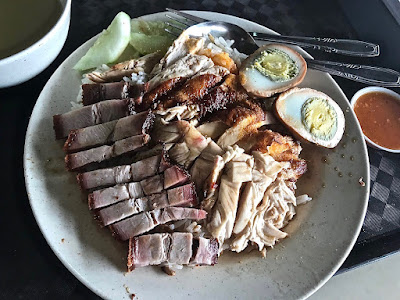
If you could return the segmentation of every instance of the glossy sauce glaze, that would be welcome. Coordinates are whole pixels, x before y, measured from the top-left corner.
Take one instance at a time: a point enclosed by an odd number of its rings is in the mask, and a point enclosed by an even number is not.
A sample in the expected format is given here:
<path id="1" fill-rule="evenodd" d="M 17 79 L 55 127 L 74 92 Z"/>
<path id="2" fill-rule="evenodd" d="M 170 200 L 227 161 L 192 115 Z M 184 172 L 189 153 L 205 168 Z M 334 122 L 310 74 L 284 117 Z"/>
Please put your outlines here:
<path id="1" fill-rule="evenodd" d="M 359 97 L 354 107 L 354 110 L 360 123 L 362 130 L 367 137 L 378 145 L 388 148 L 396 150 L 400 149 L 400 101 L 393 96 L 382 92 L 369 92 Z"/>

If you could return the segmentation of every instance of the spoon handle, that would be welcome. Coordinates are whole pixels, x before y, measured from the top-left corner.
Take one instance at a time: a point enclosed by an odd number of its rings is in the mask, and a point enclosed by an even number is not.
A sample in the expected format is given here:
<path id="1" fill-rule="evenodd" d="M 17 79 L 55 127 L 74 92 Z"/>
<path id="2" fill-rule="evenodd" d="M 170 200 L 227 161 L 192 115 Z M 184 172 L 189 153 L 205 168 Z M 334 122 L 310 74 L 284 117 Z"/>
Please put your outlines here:
<path id="1" fill-rule="evenodd" d="M 254 39 L 259 40 L 273 42 L 279 42 L 302 47 L 308 47 L 312 48 L 316 50 L 320 50 L 331 53 L 336 53 L 345 55 L 356 56 L 369 57 L 378 56 L 380 52 L 379 45 L 367 42 L 355 40 L 345 39 L 326 38 L 312 37 L 307 37 L 289 36 L 266 34 L 265 33 L 249 32 L 249 33 Z"/>
<path id="2" fill-rule="evenodd" d="M 365 65 L 351 64 L 327 61 L 323 61 L 310 59 L 306 59 L 307 65 L 310 69 L 313 69 L 349 79 L 355 81 L 364 83 L 374 85 L 385 87 L 400 87 L 400 73 L 394 70 L 386 68 L 369 66 Z"/>

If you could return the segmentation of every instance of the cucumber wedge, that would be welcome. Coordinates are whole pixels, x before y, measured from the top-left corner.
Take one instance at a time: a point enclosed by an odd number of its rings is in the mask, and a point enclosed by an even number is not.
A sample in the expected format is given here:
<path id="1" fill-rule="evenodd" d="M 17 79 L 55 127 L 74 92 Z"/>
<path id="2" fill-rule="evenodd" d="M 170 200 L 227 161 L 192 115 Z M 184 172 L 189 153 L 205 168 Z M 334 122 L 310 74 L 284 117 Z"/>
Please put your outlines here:
<path id="1" fill-rule="evenodd" d="M 172 43 L 172 39 L 166 36 L 154 35 L 148 35 L 141 33 L 131 33 L 130 43 L 132 47 L 133 47 L 139 52 L 144 55 L 152 53 L 156 51 L 166 52 L 166 51 L 171 44 Z"/>
<path id="2" fill-rule="evenodd" d="M 115 17 L 107 29 L 102 32 L 94 44 L 82 58 L 78 62 L 74 67 L 74 69 L 82 71 L 89 69 L 94 68 L 103 64 L 107 64 L 116 61 L 123 52 L 129 43 L 131 30 L 131 18 L 125 12 L 120 12 Z"/>

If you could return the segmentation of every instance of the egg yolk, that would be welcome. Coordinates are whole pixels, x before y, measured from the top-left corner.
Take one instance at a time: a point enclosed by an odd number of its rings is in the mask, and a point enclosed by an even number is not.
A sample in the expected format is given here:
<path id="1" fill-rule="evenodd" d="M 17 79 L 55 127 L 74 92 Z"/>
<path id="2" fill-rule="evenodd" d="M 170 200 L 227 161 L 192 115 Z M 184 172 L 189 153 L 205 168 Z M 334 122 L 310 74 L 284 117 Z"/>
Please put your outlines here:
<path id="1" fill-rule="evenodd" d="M 336 133 L 337 127 L 337 114 L 336 112 L 326 99 L 313 97 L 306 100 L 302 107 L 302 121 L 307 130 L 315 137 L 320 138 L 324 140 L 329 140 Z"/>
<path id="2" fill-rule="evenodd" d="M 293 79 L 299 72 L 298 68 L 295 62 L 290 57 L 287 53 L 277 49 L 267 49 L 261 53 L 259 57 L 255 59 L 253 66 L 256 69 L 265 76 L 274 81 L 287 81 Z"/>

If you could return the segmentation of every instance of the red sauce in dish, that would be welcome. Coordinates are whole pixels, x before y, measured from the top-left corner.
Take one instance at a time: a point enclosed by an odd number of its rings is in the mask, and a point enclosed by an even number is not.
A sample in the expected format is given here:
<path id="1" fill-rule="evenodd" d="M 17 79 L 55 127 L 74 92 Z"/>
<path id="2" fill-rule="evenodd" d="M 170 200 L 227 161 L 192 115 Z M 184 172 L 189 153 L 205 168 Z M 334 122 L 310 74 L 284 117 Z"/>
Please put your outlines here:
<path id="1" fill-rule="evenodd" d="M 381 92 L 371 92 L 363 95 L 358 99 L 354 107 L 354 110 L 360 123 L 362 130 L 367 137 L 378 145 L 395 150 L 400 150 L 400 101 L 391 95 Z"/>

